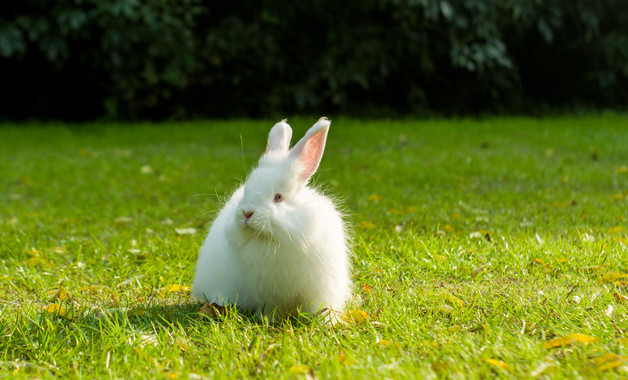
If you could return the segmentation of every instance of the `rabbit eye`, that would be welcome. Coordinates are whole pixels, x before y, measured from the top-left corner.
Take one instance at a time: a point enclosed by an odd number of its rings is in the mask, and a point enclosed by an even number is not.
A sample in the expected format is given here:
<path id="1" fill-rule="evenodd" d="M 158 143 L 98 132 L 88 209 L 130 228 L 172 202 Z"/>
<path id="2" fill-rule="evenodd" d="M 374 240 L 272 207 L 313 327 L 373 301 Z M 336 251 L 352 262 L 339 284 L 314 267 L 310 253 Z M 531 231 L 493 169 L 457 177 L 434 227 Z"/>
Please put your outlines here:
<path id="1" fill-rule="evenodd" d="M 274 195 L 274 202 L 277 203 L 282 201 L 283 199 L 283 195 L 278 193 Z"/>

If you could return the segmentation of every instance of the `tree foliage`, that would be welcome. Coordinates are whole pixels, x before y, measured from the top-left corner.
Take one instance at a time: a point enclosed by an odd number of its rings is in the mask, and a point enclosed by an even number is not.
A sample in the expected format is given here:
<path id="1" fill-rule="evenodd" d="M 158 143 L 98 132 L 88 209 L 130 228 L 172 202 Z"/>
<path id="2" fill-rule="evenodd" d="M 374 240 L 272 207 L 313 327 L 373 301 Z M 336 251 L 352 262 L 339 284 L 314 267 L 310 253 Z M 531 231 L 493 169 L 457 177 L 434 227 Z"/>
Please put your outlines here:
<path id="1" fill-rule="evenodd" d="M 0 64 L 5 84 L 0 107 L 0 117 L 20 118 L 32 116 L 77 119 L 106 115 L 121 118 L 249 115 L 254 116 L 296 112 L 401 113 L 473 113 L 491 111 L 529 111 L 540 106 L 621 106 L 628 103 L 628 3 L 621 0 L 499 0 L 391 0 L 287 2 L 277 0 L 224 2 L 202 2 L 198 0 L 27 0 L 0 4 Z"/>

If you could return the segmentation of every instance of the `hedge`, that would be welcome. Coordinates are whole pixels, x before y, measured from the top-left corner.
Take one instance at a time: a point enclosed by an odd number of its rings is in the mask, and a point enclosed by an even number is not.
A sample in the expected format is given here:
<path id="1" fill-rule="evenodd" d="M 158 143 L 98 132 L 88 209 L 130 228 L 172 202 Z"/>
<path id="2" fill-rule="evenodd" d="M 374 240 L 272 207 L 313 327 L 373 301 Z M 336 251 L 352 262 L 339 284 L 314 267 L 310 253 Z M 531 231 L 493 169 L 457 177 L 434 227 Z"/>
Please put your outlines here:
<path id="1" fill-rule="evenodd" d="M 204 2 L 195 0 L 25 0 L 4 2 L 0 6 L 0 71 L 4 74 L 0 118 L 17 119 L 31 117 L 71 119 L 111 118 L 165 118 L 284 115 L 294 113 L 343 113 L 367 115 L 413 114 L 474 114 L 488 112 L 530 112 L 542 108 L 581 106 L 622 108 L 628 103 L 628 2 L 619 0 L 462 0 L 263 1 Z"/>

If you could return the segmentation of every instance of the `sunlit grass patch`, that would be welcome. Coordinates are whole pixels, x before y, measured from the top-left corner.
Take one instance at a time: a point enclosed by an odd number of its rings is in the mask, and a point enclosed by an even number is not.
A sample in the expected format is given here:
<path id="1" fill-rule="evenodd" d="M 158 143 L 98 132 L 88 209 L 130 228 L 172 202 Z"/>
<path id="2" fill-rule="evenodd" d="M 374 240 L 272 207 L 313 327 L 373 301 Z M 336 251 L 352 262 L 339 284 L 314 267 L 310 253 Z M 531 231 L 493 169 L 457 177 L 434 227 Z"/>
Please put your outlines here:
<path id="1" fill-rule="evenodd" d="M 301 315 L 273 325 L 231 308 L 217 310 L 189 298 L 196 257 L 208 225 L 225 198 L 257 161 L 273 121 L 228 121 L 127 125 L 94 124 L 78 126 L 28 124 L 0 126 L 0 268 L 0 371 L 15 377 L 74 377 L 189 378 L 210 377 L 387 378 L 464 377 L 625 377 L 628 370 L 628 202 L 628 118 L 616 115 L 577 118 L 404 121 L 368 121 L 334 118 L 326 152 L 315 183 L 341 201 L 353 230 L 354 300 L 333 327 L 322 318 Z M 291 120 L 296 133 L 305 130 L 312 120 Z"/>

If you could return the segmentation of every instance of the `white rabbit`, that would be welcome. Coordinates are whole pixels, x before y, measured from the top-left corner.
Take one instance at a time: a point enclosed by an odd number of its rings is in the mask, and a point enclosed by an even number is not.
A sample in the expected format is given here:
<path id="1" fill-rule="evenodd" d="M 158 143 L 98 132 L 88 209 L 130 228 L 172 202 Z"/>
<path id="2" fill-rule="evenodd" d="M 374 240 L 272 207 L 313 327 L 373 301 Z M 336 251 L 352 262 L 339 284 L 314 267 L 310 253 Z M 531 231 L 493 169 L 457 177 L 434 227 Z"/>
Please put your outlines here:
<path id="1" fill-rule="evenodd" d="M 343 219 L 331 200 L 306 184 L 317 169 L 322 157 L 330 124 L 328 119 L 322 117 L 290 151 L 289 146 L 292 134 L 290 126 L 284 120 L 276 124 L 270 131 L 266 150 L 245 183 L 235 191 L 215 220 L 200 251 L 192 293 L 195 298 L 220 305 L 235 304 L 240 308 L 271 316 L 276 312 L 283 318 L 298 308 L 312 314 L 324 308 L 341 313 L 351 295 L 350 265 L 348 243 Z"/>

